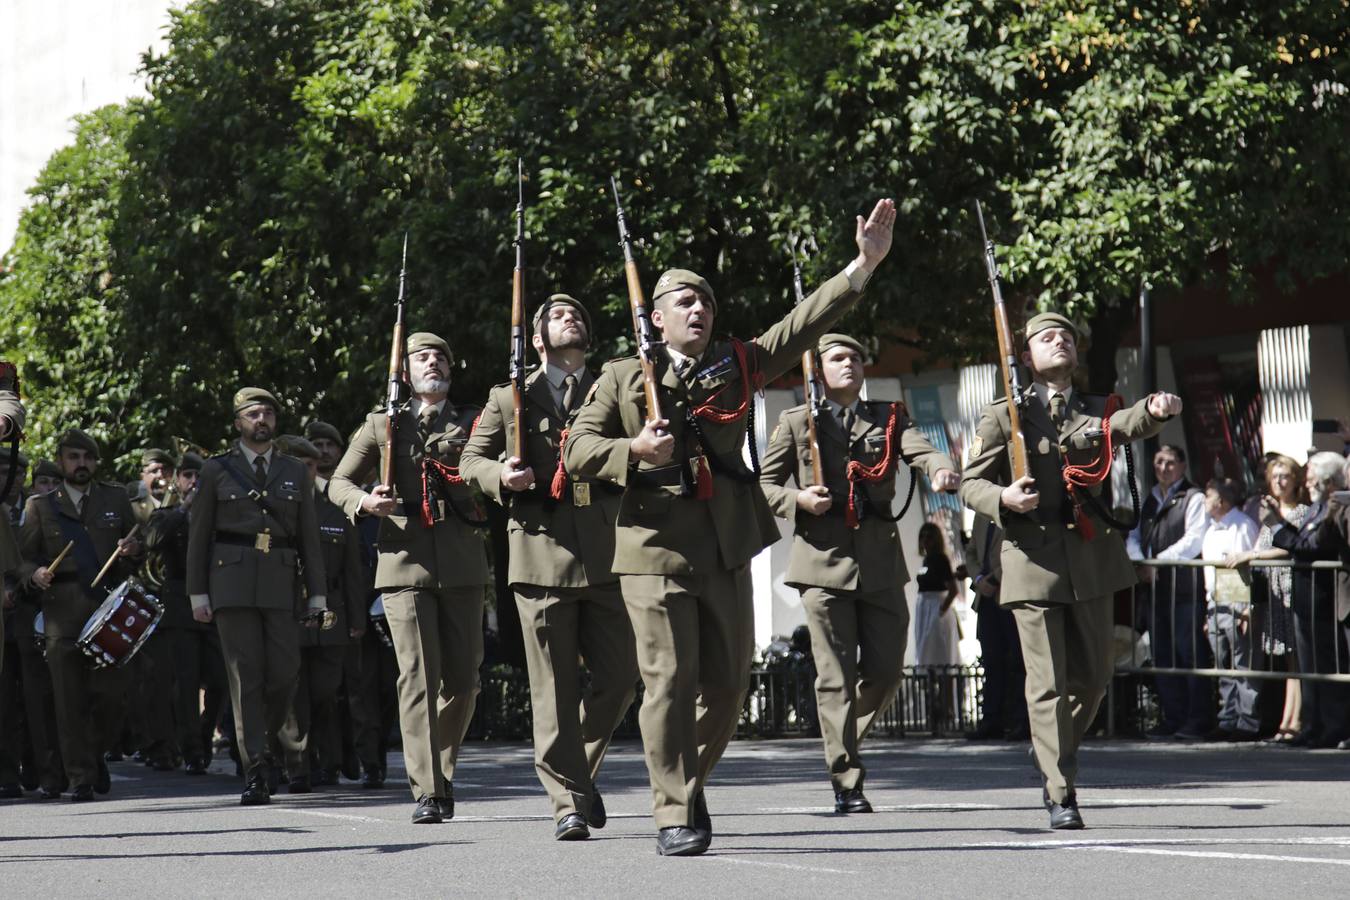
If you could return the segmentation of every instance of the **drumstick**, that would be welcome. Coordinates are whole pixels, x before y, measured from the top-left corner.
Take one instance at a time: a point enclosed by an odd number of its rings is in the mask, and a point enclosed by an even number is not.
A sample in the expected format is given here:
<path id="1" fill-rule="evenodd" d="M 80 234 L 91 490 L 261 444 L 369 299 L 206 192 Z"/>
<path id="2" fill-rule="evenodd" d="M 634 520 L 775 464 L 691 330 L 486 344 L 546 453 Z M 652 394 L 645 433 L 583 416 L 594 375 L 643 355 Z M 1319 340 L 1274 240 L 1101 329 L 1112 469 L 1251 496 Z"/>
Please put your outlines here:
<path id="1" fill-rule="evenodd" d="M 64 559 L 73 548 L 75 542 L 71 539 L 52 561 L 47 567 L 48 571 L 54 573 Z"/>
<path id="2" fill-rule="evenodd" d="M 97 587 L 121 554 L 120 546 L 109 558 L 93 581 L 90 587 Z M 134 537 L 139 529 L 139 524 L 132 527 L 123 540 L 128 540 Z"/>

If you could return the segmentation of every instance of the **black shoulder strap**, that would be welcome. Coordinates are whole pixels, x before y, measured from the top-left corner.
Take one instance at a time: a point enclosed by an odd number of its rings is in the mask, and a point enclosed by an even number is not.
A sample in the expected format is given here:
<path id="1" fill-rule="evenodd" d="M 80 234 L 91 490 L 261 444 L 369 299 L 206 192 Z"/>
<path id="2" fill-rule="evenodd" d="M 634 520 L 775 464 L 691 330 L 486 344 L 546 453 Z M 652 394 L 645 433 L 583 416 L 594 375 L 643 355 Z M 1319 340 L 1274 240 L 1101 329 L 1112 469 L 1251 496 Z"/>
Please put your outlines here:
<path id="1" fill-rule="evenodd" d="M 228 453 L 213 457 L 232 478 L 246 494 L 249 498 L 255 502 L 265 514 L 269 515 L 276 524 L 280 525 L 282 520 L 277 514 L 275 508 L 270 505 L 266 499 L 253 483 L 235 466 Z M 291 535 L 283 534 L 280 537 L 288 537 Z M 277 463 L 279 459 L 274 459 L 273 465 Z"/>
<path id="2" fill-rule="evenodd" d="M 51 491 L 46 497 L 64 539 L 74 544 L 73 554 L 81 587 L 92 598 L 101 601 L 92 586 L 92 582 L 97 575 L 100 567 L 97 551 L 87 530 L 81 521 L 67 514 L 61 509 L 57 500 L 57 491 Z"/>

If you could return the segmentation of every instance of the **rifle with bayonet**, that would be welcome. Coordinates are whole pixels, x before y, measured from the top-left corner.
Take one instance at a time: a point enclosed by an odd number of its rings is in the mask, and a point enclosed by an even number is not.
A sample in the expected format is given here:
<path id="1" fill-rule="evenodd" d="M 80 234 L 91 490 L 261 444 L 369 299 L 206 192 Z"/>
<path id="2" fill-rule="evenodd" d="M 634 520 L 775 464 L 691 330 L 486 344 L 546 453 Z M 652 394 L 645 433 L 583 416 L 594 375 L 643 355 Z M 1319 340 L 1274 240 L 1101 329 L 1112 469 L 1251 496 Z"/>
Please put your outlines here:
<path id="1" fill-rule="evenodd" d="M 658 339 L 651 321 L 632 247 L 632 239 L 626 224 L 625 216 L 615 178 L 611 176 L 611 185 L 615 198 L 618 229 L 625 260 L 625 273 L 635 336 L 642 373 L 646 408 L 646 421 L 663 419 L 659 398 L 655 362 L 657 349 L 662 342 Z"/>
<path id="2" fill-rule="evenodd" d="M 511 457 L 524 461 L 524 399 L 526 372 L 525 306 L 524 295 L 524 235 L 523 170 L 522 163 L 518 158 L 518 203 L 516 209 L 515 264 L 513 279 L 510 360 L 509 373 L 513 398 L 513 429 L 514 433 Z"/>
<path id="3" fill-rule="evenodd" d="M 807 426 L 811 457 L 812 485 L 825 485 L 818 434 L 818 416 L 823 409 L 825 400 L 823 385 L 821 381 L 815 347 L 811 347 L 803 352 L 801 363 L 807 404 Z M 798 243 L 795 239 L 792 244 L 793 264 L 793 283 L 796 303 L 801 304 L 805 298 L 801 265 L 798 253 Z M 814 239 L 808 239 L 810 249 L 815 249 Z M 808 244 L 802 243 L 804 249 Z"/>
<path id="4" fill-rule="evenodd" d="M 391 491 L 390 497 L 394 489 L 394 463 L 399 411 L 408 398 L 406 363 L 406 302 L 405 287 L 408 235 L 405 231 L 396 308 L 396 319 L 393 332 L 385 407 L 386 418 L 385 429 L 385 455 L 382 461 L 381 483 Z"/>
<path id="5" fill-rule="evenodd" d="M 1022 425 L 1022 415 L 1026 410 L 1032 392 L 1025 384 L 1019 367 L 1017 343 L 1010 326 L 1006 306 L 1002 297 L 994 244 L 987 236 L 981 205 L 977 199 L 975 204 L 983 243 L 984 259 L 992 295 L 1000 365 L 1004 389 L 1007 396 L 1011 430 L 1012 480 L 1017 481 L 1028 474 L 1028 456 L 1025 436 Z"/>

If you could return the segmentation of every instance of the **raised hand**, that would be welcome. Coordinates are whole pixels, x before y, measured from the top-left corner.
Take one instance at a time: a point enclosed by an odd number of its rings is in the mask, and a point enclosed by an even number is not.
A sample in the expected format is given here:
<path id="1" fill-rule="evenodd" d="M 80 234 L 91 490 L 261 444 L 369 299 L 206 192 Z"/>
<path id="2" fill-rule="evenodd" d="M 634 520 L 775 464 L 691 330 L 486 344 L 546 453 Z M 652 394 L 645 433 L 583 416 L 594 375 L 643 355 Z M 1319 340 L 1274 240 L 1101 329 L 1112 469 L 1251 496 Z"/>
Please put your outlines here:
<path id="1" fill-rule="evenodd" d="M 889 253 L 893 239 L 893 227 L 896 220 L 896 212 L 894 199 L 880 199 L 865 222 L 861 216 L 856 217 L 856 230 L 855 239 L 859 252 L 856 263 L 870 274 Z"/>

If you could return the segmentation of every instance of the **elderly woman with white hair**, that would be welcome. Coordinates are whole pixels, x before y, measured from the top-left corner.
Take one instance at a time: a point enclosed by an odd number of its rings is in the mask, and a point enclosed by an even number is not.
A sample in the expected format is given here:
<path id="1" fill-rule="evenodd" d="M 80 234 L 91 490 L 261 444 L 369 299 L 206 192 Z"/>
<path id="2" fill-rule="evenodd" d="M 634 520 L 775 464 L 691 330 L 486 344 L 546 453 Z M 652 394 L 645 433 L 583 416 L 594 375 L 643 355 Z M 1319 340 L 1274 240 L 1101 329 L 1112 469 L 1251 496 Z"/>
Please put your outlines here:
<path id="1" fill-rule="evenodd" d="M 1350 649 L 1341 623 L 1350 617 L 1350 595 L 1337 596 L 1335 573 L 1301 568 L 1294 571 L 1293 606 L 1296 648 L 1301 670 L 1316 673 L 1350 672 Z M 1274 498 L 1263 498 L 1261 522 L 1272 530 L 1272 544 L 1288 551 L 1297 563 L 1338 559 L 1336 533 L 1328 519 L 1332 494 L 1346 488 L 1346 465 L 1344 457 L 1330 451 L 1313 454 L 1306 465 L 1306 482 L 1312 505 L 1301 526 L 1296 527 L 1286 523 Z M 1303 730 L 1290 744 L 1297 746 L 1350 748 L 1350 685 L 1305 680 L 1303 703 Z"/>

